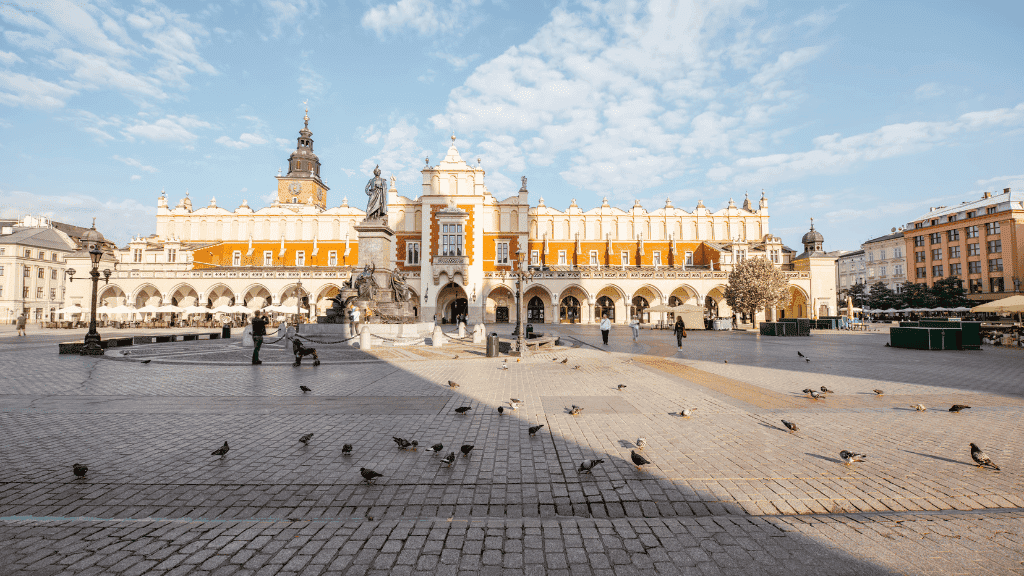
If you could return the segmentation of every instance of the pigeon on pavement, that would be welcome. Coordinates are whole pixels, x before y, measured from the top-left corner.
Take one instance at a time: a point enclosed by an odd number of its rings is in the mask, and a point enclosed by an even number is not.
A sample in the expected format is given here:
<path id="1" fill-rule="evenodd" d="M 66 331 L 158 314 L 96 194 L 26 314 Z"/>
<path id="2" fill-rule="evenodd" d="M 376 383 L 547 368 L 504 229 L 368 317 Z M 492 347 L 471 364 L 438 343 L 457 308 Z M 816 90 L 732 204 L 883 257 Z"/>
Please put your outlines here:
<path id="1" fill-rule="evenodd" d="M 458 388 L 459 386 L 459 384 L 451 380 L 448 381 L 448 386 L 451 388 Z"/>
<path id="2" fill-rule="evenodd" d="M 503 370 L 508 370 L 508 366 L 506 362 L 505 364 L 504 362 L 498 367 Z"/>
<path id="3" fill-rule="evenodd" d="M 638 449 L 643 450 L 643 449 L 646 445 L 647 444 L 646 437 L 639 437 L 636 441 L 635 443 Z"/>
<path id="4" fill-rule="evenodd" d="M 309 441 L 313 438 L 313 433 L 308 433 L 300 437 L 299 441 L 304 444 L 308 445 Z"/>
<path id="5" fill-rule="evenodd" d="M 372 470 L 360 467 L 360 473 L 364 480 L 368 484 L 372 484 L 375 479 L 384 475 Z"/>
<path id="6" fill-rule="evenodd" d="M 822 399 L 826 397 L 823 394 L 813 390 L 810 392 L 810 396 L 814 399 Z"/>
<path id="7" fill-rule="evenodd" d="M 685 418 L 689 418 L 690 416 L 697 408 L 682 408 L 680 411 L 681 416 Z"/>
<path id="8" fill-rule="evenodd" d="M 468 456 L 470 452 L 474 449 L 474 445 L 466 444 L 461 446 L 461 451 L 464 457 Z"/>
<path id="9" fill-rule="evenodd" d="M 505 409 L 512 411 L 518 410 L 519 408 L 519 404 L 514 402 L 509 402 L 509 406 Z"/>
<path id="10" fill-rule="evenodd" d="M 873 391 L 875 394 L 879 396 L 884 395 L 884 391 L 883 391 L 879 389 L 874 389 Z"/>
<path id="11" fill-rule="evenodd" d="M 628 387 L 624 384 L 620 384 L 617 386 L 617 390 L 621 391 L 626 389 Z"/>
<path id="12" fill-rule="evenodd" d="M 568 363 L 568 359 L 567 357 L 561 361 L 561 364 L 566 364 Z"/>
<path id="13" fill-rule="evenodd" d="M 819 390 L 823 393 L 834 393 L 830 390 L 825 386 L 821 386 Z"/>
<path id="14" fill-rule="evenodd" d="M 958 413 L 963 410 L 966 409 L 970 409 L 971 407 L 970 406 L 958 404 L 954 404 L 949 410 L 949 412 Z"/>
<path id="15" fill-rule="evenodd" d="M 786 428 L 790 430 L 790 433 L 793 433 L 799 431 L 799 429 L 797 425 L 793 422 L 788 421 L 784 419 L 782 421 Z"/>
<path id="16" fill-rule="evenodd" d="M 73 472 L 76 477 L 84 477 L 88 471 L 88 467 L 86 465 L 75 463 L 73 466 Z"/>
<path id="17" fill-rule="evenodd" d="M 311 392 L 311 389 L 308 387 L 304 385 L 300 385 L 300 390 L 304 393 Z"/>
<path id="18" fill-rule="evenodd" d="M 455 409 L 455 412 L 459 414 L 465 415 L 468 411 L 470 411 L 472 408 L 468 406 L 463 406 Z"/>
<path id="19" fill-rule="evenodd" d="M 569 412 L 571 414 L 569 415 L 577 416 L 581 414 L 583 410 L 583 408 L 579 406 L 573 404 Z"/>
<path id="20" fill-rule="evenodd" d="M 970 443 L 971 453 L 972 459 L 977 463 L 979 468 L 983 466 L 989 466 L 996 470 L 1001 470 L 978 446 L 973 443 Z"/>
<path id="21" fill-rule="evenodd" d="M 443 449 L 443 444 L 441 443 L 437 443 L 428 448 L 425 449 L 425 452 L 429 452 L 438 453 Z"/>
<path id="22" fill-rule="evenodd" d="M 228 442 L 226 440 L 223 445 L 219 448 L 211 453 L 211 455 L 223 457 L 229 450 Z"/>
<path id="23" fill-rule="evenodd" d="M 639 471 L 643 465 L 651 464 L 651 462 L 643 456 L 631 450 L 631 459 L 636 466 Z"/>
<path id="24" fill-rule="evenodd" d="M 861 462 L 866 460 L 867 455 L 855 453 L 845 450 L 840 451 L 840 456 L 844 461 L 847 466 L 855 462 Z"/>
<path id="25" fill-rule="evenodd" d="M 353 448 L 352 444 L 344 444 L 342 448 L 342 455 L 346 456 L 351 455 Z"/>
<path id="26" fill-rule="evenodd" d="M 576 365 L 572 368 L 575 370 L 577 370 L 581 369 L 581 367 L 580 365 Z"/>
<path id="27" fill-rule="evenodd" d="M 502 415 L 504 411 L 504 407 L 503 406 L 499 406 L 497 409 L 499 415 Z"/>
<path id="28" fill-rule="evenodd" d="M 927 409 L 924 405 L 920 403 L 912 406 L 911 406 L 914 410 L 922 412 L 927 410 Z"/>
<path id="29" fill-rule="evenodd" d="M 525 402 L 519 399 L 515 398 L 510 398 L 510 402 L 512 403 L 519 404 L 525 404 Z"/>
<path id="30" fill-rule="evenodd" d="M 534 436 L 540 429 L 544 427 L 543 423 L 542 425 L 537 425 L 529 427 L 529 434 L 530 436 Z"/>
<path id="31" fill-rule="evenodd" d="M 589 459 L 581 462 L 578 469 L 578 473 L 590 473 L 595 466 L 604 462 L 604 459 Z"/>
<path id="32" fill-rule="evenodd" d="M 415 451 L 418 445 L 418 441 L 414 440 L 413 441 L 409 441 L 403 438 L 393 437 L 393 439 L 396 443 L 400 449 L 407 449 L 411 448 Z"/>
<path id="33" fill-rule="evenodd" d="M 446 464 L 450 467 L 454 462 L 456 458 L 455 456 L 455 452 L 450 452 L 448 455 L 441 459 L 441 462 Z"/>
<path id="34" fill-rule="evenodd" d="M 140 362 L 143 364 L 147 364 L 151 362 L 153 360 L 149 359 L 147 359 Z"/>
<path id="35" fill-rule="evenodd" d="M 809 395 L 812 391 L 813 390 L 809 388 L 805 388 L 802 392 Z"/>
<path id="36" fill-rule="evenodd" d="M 806 362 L 810 362 L 811 361 L 810 358 L 804 355 L 799 351 L 797 351 L 798 356 L 805 359 Z"/>

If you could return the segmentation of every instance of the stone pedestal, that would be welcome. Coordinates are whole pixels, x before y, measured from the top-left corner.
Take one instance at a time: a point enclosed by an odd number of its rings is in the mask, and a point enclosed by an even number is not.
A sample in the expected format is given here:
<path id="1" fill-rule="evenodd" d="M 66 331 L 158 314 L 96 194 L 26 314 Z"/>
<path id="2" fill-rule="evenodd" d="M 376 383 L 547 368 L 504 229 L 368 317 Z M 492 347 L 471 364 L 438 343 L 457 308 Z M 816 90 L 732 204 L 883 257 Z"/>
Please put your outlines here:
<path id="1" fill-rule="evenodd" d="M 394 231 L 382 220 L 365 220 L 355 226 L 358 236 L 358 265 L 360 269 L 368 265 L 375 269 L 374 279 L 381 288 L 390 286 L 390 271 L 393 266 L 394 244 Z"/>

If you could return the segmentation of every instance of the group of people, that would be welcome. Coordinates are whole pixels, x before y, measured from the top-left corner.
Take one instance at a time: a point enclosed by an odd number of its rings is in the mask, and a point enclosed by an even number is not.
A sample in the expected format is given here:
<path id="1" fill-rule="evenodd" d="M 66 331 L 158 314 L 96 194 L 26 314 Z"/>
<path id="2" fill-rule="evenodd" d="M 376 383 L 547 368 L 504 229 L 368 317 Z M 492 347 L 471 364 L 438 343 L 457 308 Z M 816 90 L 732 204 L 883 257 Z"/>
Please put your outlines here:
<path id="1" fill-rule="evenodd" d="M 682 351 L 682 339 L 687 337 L 684 320 L 681 317 L 676 319 L 673 329 L 674 335 L 676 336 L 678 349 Z M 611 328 L 611 322 L 606 314 L 602 314 L 602 318 L 599 326 L 602 336 L 603 344 L 607 346 L 609 343 L 609 336 Z M 634 317 L 629 324 L 632 332 L 633 341 L 638 342 L 640 331 L 640 323 L 638 318 Z"/>

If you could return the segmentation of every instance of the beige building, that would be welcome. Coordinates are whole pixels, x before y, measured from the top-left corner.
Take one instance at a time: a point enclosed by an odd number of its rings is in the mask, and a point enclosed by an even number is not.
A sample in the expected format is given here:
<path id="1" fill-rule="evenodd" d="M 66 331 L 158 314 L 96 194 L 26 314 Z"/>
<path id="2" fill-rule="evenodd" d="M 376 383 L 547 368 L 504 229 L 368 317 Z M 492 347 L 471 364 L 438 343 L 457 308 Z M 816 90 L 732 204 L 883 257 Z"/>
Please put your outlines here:
<path id="1" fill-rule="evenodd" d="M 77 243 L 71 236 L 56 227 L 47 219 L 28 216 L 20 220 L 0 222 L 0 322 L 9 323 L 23 313 L 30 322 L 50 321 L 55 319 L 56 311 L 64 306 L 66 285 L 65 262 L 67 257 L 77 249 Z"/>
<path id="2" fill-rule="evenodd" d="M 896 293 L 901 292 L 903 283 L 907 280 L 906 271 L 907 267 L 905 242 L 902 230 L 886 235 L 868 240 L 862 244 L 860 250 L 843 253 L 838 259 L 839 290 L 841 295 L 858 283 L 866 284 L 866 294 L 874 283 L 881 282 Z"/>

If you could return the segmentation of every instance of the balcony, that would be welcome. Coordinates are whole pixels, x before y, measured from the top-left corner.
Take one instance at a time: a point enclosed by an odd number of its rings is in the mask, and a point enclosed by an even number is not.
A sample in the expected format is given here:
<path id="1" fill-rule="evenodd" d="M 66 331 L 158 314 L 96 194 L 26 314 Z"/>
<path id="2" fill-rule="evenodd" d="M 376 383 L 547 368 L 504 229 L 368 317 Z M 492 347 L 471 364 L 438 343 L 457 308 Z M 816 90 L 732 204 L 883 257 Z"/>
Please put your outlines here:
<path id="1" fill-rule="evenodd" d="M 463 255 L 459 256 L 447 255 L 434 255 L 432 261 L 435 266 L 440 265 L 468 266 L 469 262 L 468 256 Z"/>

